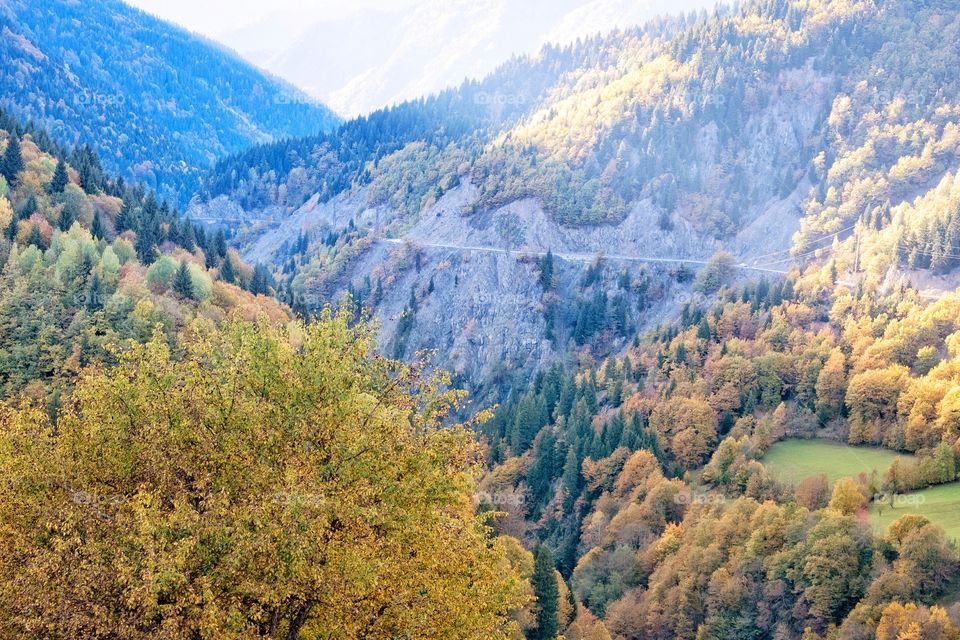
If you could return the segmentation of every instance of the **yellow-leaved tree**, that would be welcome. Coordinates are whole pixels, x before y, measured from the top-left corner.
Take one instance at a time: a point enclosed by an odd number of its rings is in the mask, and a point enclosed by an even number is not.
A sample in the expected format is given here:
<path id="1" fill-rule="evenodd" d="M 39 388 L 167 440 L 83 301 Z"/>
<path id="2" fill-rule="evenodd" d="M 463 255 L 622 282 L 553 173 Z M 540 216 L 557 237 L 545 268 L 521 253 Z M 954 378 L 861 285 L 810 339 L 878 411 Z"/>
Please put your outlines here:
<path id="1" fill-rule="evenodd" d="M 0 637 L 65 638 L 500 638 L 517 631 L 507 614 L 524 604 L 522 581 L 496 538 L 474 512 L 471 499 L 479 456 L 467 426 L 447 424 L 460 395 L 442 391 L 442 380 L 419 366 L 406 366 L 374 355 L 371 328 L 328 313 L 319 322 L 281 330 L 237 321 L 192 327 L 173 348 L 160 336 L 122 356 L 114 368 L 85 370 L 53 425 L 44 412 L 25 406 L 2 409 L 0 428 Z"/>

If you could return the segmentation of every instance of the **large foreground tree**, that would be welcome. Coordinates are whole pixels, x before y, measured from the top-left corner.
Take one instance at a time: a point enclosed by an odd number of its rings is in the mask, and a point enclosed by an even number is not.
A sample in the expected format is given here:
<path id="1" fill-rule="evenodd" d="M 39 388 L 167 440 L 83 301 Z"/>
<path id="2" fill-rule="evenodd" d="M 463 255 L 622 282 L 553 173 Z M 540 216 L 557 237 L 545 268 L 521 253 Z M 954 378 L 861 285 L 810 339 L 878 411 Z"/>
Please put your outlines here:
<path id="1" fill-rule="evenodd" d="M 129 351 L 115 368 L 86 370 L 53 425 L 43 411 L 25 405 L 0 412 L 0 638 L 499 638 L 513 632 L 506 614 L 521 603 L 519 579 L 496 539 L 474 513 L 470 497 L 478 455 L 467 428 L 445 425 L 458 397 L 438 390 L 438 380 L 423 371 L 373 356 L 371 331 L 340 316 L 285 330 L 230 321 L 221 329 L 195 327 L 172 349 L 160 338 Z"/>

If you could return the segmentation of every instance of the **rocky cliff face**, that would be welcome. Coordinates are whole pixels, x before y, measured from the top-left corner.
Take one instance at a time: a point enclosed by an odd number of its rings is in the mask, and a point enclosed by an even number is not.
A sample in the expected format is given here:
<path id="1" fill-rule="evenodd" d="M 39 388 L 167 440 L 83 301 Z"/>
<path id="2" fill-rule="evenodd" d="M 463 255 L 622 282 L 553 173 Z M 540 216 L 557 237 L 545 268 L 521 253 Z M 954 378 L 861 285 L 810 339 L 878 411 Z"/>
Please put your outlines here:
<path id="1" fill-rule="evenodd" d="M 802 203 L 811 188 L 803 166 L 818 146 L 819 129 L 831 107 L 830 81 L 804 64 L 777 77 L 768 97 L 750 96 L 756 107 L 740 131 L 722 135 L 713 120 L 701 127 L 692 148 L 673 149 L 696 182 L 708 185 L 702 192 L 682 192 L 670 213 L 647 196 L 633 203 L 624 219 L 615 225 L 563 226 L 533 198 L 518 199 L 499 207 L 483 208 L 479 190 L 466 177 L 433 205 L 413 217 L 384 205 L 370 206 L 366 189 L 359 188 L 322 203 L 316 196 L 285 219 L 276 211 L 264 212 L 279 222 L 254 234 L 243 250 L 244 259 L 283 268 L 289 243 L 305 233 L 310 239 L 314 260 L 300 267 L 294 281 L 308 306 L 320 306 L 351 290 L 374 289 L 363 299 L 381 325 L 383 350 L 406 358 L 423 349 L 436 350 L 438 363 L 462 376 L 462 381 L 493 389 L 514 375 L 526 375 L 556 358 L 600 357 L 623 348 L 633 329 L 650 328 L 679 314 L 686 303 L 696 299 L 691 277 L 718 251 L 731 252 L 738 265 L 733 278 L 774 277 L 787 268 L 792 235 L 798 230 Z M 703 209 L 714 206 L 734 171 L 750 189 L 741 196 L 734 234 L 724 235 L 702 227 Z M 584 338 L 577 325 L 585 307 L 602 298 L 607 308 L 601 327 Z M 317 239 L 355 229 L 355 239 L 331 249 L 316 250 Z M 540 263 L 548 249 L 555 257 L 552 287 L 544 290 Z M 772 255 L 781 261 L 765 268 Z"/>
<path id="2" fill-rule="evenodd" d="M 281 246 L 302 233 L 314 238 L 354 226 L 364 237 L 320 268 L 305 269 L 300 275 L 305 304 L 316 307 L 372 282 L 377 293 L 364 300 L 381 326 L 381 348 L 392 356 L 409 357 L 422 350 L 431 350 L 437 363 L 460 376 L 458 382 L 490 396 L 555 360 L 574 357 L 599 358 L 626 347 L 632 329 L 648 329 L 679 314 L 684 305 L 704 295 L 693 291 L 692 276 L 716 251 L 729 250 L 745 265 L 752 256 L 788 250 L 792 233 L 798 228 L 800 188 L 783 200 L 773 199 L 748 214 L 749 221 L 738 235 L 725 241 L 699 234 L 679 214 L 672 230 L 659 228 L 656 211 L 649 201 L 638 202 L 621 224 L 587 227 L 565 227 L 556 223 L 533 199 L 520 200 L 496 209 L 473 211 L 477 189 L 467 183 L 449 192 L 434 206 L 406 225 L 386 207 L 368 207 L 362 190 L 322 203 L 313 200 L 248 246 L 243 255 L 249 262 L 282 262 Z M 589 341 L 576 342 L 578 309 L 599 294 L 609 303 L 621 297 L 627 325 L 618 333 L 615 322 L 607 321 Z M 542 261 L 547 250 L 555 254 L 552 287 L 545 291 L 541 279 Z M 778 275 L 750 269 L 739 269 L 736 278 Z M 552 340 L 547 323 L 552 313 Z"/>

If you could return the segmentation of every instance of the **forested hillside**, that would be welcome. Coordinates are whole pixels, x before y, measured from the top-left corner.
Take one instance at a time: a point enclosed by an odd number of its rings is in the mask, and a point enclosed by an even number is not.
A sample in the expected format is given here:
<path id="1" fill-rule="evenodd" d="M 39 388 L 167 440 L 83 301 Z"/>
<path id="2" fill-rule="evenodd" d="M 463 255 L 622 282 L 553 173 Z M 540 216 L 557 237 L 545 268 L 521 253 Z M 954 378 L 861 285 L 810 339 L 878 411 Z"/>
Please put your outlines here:
<path id="1" fill-rule="evenodd" d="M 957 289 L 960 242 L 960 13 L 950 0 L 756 0 L 715 12 L 663 20 L 510 62 L 487 79 L 352 120 L 335 131 L 266 143 L 220 160 L 189 213 L 232 212 L 236 246 L 190 221 L 150 189 L 114 175 L 89 145 L 61 145 L 38 125 L 0 114 L 0 637 L 447 638 L 565 640 L 960 640 L 960 294 Z M 845 463 L 812 454 L 785 470 L 782 448 L 812 445 Z M 10 28 L 3 45 L 30 49 Z"/>
<path id="2" fill-rule="evenodd" d="M 58 141 L 71 146 L 92 145 L 111 171 L 150 186 L 177 203 L 185 203 L 195 191 L 200 177 L 219 158 L 254 144 L 290 136 L 301 136 L 334 127 L 338 119 L 333 113 L 290 86 L 254 68 L 220 46 L 165 23 L 116 0 L 92 2 L 6 0 L 0 4 L 0 55 L 5 63 L 0 71 L 0 104 L 22 120 L 32 119 Z"/>
<path id="3" fill-rule="evenodd" d="M 957 413 L 959 308 L 954 289 L 959 246 L 957 46 L 960 17 L 951 3 L 899 0 L 834 2 L 769 0 L 646 26 L 513 62 L 489 78 L 482 94 L 472 85 L 350 125 L 352 138 L 299 141 L 230 158 L 214 172 L 212 194 L 246 198 L 246 206 L 281 205 L 281 226 L 249 244 L 247 254 L 272 262 L 277 279 L 304 308 L 348 291 L 355 306 L 372 310 L 382 322 L 386 352 L 403 358 L 432 347 L 463 383 L 501 404 L 482 431 L 491 465 L 479 488 L 480 505 L 497 513 L 497 532 L 550 549 L 576 603 L 557 629 L 536 622 L 527 637 L 606 638 L 957 638 L 957 550 L 937 516 L 915 515 L 925 487 L 955 483 L 960 455 Z M 877 446 L 899 454 L 888 468 L 831 481 L 817 473 L 792 485 L 762 460 L 778 440 L 817 437 L 857 446 Z M 396 118 L 382 149 L 352 143 L 392 118 Z M 543 85 L 496 93 L 529 65 Z M 533 587 L 540 604 L 553 610 L 553 590 Z M 910 281 L 940 284 L 933 293 L 921 293 Z M 631 255 L 680 262 L 636 264 Z M 295 159 L 273 172 L 271 156 Z M 502 110 L 476 99 L 496 94 Z M 295 176 L 299 196 L 283 201 Z"/>
<path id="4" fill-rule="evenodd" d="M 948 275 L 960 256 L 956 199 L 958 91 L 954 70 L 960 63 L 956 48 L 944 47 L 960 26 L 948 3 L 901 0 L 834 2 L 770 0 L 665 20 L 512 61 L 485 80 L 351 121 L 332 134 L 258 147 L 221 161 L 205 183 L 210 204 L 195 207 L 197 215 L 231 217 L 242 254 L 270 269 L 288 299 L 314 309 L 348 291 L 379 318 L 390 354 L 407 357 L 422 349 L 440 349 L 442 364 L 463 374 L 466 385 L 498 386 L 503 400 L 515 370 L 522 376 L 584 347 L 601 356 L 623 350 L 632 328 L 645 328 L 680 310 L 678 300 L 714 293 L 720 282 L 749 276 L 742 266 L 786 272 L 793 262 L 834 256 L 850 266 L 840 281 L 893 282 L 913 269 Z M 692 272 L 716 254 L 721 257 L 719 277 L 704 287 L 692 282 Z M 541 277 L 538 262 L 549 251 L 578 257 L 573 268 L 561 258 L 550 279 Z M 519 260 L 460 250 L 469 247 L 533 254 Z M 606 253 L 629 259 L 604 261 L 583 276 L 581 264 Z M 383 237 L 409 239 L 408 247 L 384 245 Z M 632 256 L 675 261 L 664 265 L 639 263 Z"/>
<path id="5" fill-rule="evenodd" d="M 91 638 L 459 637 L 480 640 L 522 638 L 520 622 L 534 618 L 530 580 L 550 581 L 557 592 L 565 585 L 549 562 L 535 571 L 533 555 L 511 539 L 495 535 L 472 501 L 480 455 L 472 423 L 459 425 L 450 418 L 462 401 L 443 374 L 376 356 L 374 328 L 344 311 L 301 323 L 273 297 L 268 274 L 244 265 L 219 234 L 207 234 L 145 188 L 108 175 L 88 147 L 70 150 L 53 143 L 49 134 L 0 111 L 0 511 L 0 637 Z"/>
<path id="6" fill-rule="evenodd" d="M 281 186 L 300 195 L 284 202 L 295 207 L 312 192 L 325 200 L 352 186 L 373 183 L 369 201 L 417 214 L 451 187 L 467 179 L 481 187 L 477 207 L 492 207 L 533 195 L 555 219 L 569 225 L 620 221 L 637 202 L 651 198 L 664 226 L 687 221 L 706 234 L 728 236 L 750 220 L 756 207 L 798 191 L 804 198 L 805 240 L 848 226 L 862 214 L 898 204 L 932 187 L 955 162 L 956 51 L 941 44 L 958 28 L 948 4 L 908 0 L 817 2 L 770 0 L 645 25 L 566 47 L 547 47 L 536 58 L 514 60 L 483 81 L 350 122 L 337 136 L 304 139 L 249 151 L 221 162 L 207 183 L 208 195 L 233 194 L 247 207 L 259 207 L 276 198 Z M 440 180 L 417 185 L 416 174 L 437 172 Z M 398 199 L 397 189 L 377 189 L 376 184 L 405 185 L 406 195 Z"/>
<path id="7" fill-rule="evenodd" d="M 640 337 L 624 355 L 581 368 L 553 367 L 497 410 L 495 418 L 484 427 L 494 465 L 479 489 L 488 508 L 507 513 L 498 522 L 499 531 L 530 541 L 545 540 L 556 550 L 559 564 L 582 608 L 567 637 L 581 638 L 600 623 L 614 638 L 903 638 L 882 629 L 904 630 L 915 623 L 945 630 L 916 637 L 956 637 L 956 605 L 949 620 L 942 609 L 926 609 L 951 590 L 958 576 L 956 542 L 945 539 L 943 528 L 887 497 L 957 479 L 959 452 L 960 300 L 955 293 L 929 305 L 908 287 L 884 294 L 851 291 L 837 284 L 826 264 L 780 282 L 763 281 L 725 291 L 712 306 L 685 308 L 681 322 Z M 813 476 L 796 485 L 785 484 L 761 460 L 776 440 L 825 436 L 858 445 L 873 444 L 917 455 L 898 458 L 882 473 L 841 480 L 831 487 L 825 477 Z M 904 514 L 880 538 L 865 517 L 869 504 Z"/>
<path id="8" fill-rule="evenodd" d="M 47 132 L 24 126 L 9 114 L 0 111 L 0 226 L 3 230 L 0 242 L 0 327 L 0 392 L 6 399 L 25 394 L 55 410 L 60 393 L 69 387 L 80 369 L 94 362 L 114 362 L 117 350 L 128 341 L 145 342 L 160 328 L 169 339 L 196 316 L 218 317 L 236 311 L 252 318 L 262 312 L 279 322 L 289 314 L 265 296 L 256 297 L 229 282 L 268 294 L 267 282 L 255 283 L 252 272 L 227 248 L 222 233 L 211 234 L 181 218 L 177 210 L 145 188 L 112 178 L 102 168 L 97 154 L 84 147 L 69 152 L 53 142 Z"/>

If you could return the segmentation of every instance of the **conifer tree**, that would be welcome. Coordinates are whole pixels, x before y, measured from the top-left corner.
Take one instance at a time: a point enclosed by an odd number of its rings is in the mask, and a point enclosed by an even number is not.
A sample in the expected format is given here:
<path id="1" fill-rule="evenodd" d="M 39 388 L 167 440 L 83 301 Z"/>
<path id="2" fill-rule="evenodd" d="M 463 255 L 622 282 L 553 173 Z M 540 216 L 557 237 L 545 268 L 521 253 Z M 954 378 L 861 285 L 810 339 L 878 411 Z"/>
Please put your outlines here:
<path id="1" fill-rule="evenodd" d="M 120 211 L 116 219 L 116 231 L 120 233 L 126 230 L 135 229 L 138 225 L 137 217 L 132 204 L 127 198 L 124 198 Z"/>
<path id="2" fill-rule="evenodd" d="M 178 269 L 175 275 L 173 283 L 173 289 L 177 294 L 186 299 L 192 298 L 194 294 L 192 281 L 186 261 L 181 261 Z"/>
<path id="3" fill-rule="evenodd" d="M 228 254 L 224 259 L 220 269 L 220 278 L 225 282 L 233 284 L 236 279 L 236 275 L 231 257 Z"/>
<path id="4" fill-rule="evenodd" d="M 0 163 L 0 172 L 5 177 L 8 184 L 13 188 L 16 184 L 18 175 L 24 168 L 19 138 L 15 134 L 11 134 L 8 139 L 8 143 Z"/>
<path id="5" fill-rule="evenodd" d="M 138 257 L 142 263 L 149 264 L 153 262 L 155 255 L 155 242 L 153 232 L 152 225 L 148 224 L 144 224 L 138 231 L 135 247 Z"/>
<path id="6" fill-rule="evenodd" d="M 41 234 L 40 233 L 39 228 L 36 224 L 32 225 L 32 229 L 27 242 L 29 244 L 34 245 L 41 249 L 45 248 L 44 247 Z"/>
<path id="7" fill-rule="evenodd" d="M 554 640 L 558 632 L 558 622 L 557 615 L 559 599 L 559 591 L 556 578 L 555 565 L 552 553 L 546 546 L 542 545 L 536 549 L 534 573 L 531 580 L 537 603 L 536 626 L 531 633 L 530 640 Z"/>
<path id="8" fill-rule="evenodd" d="M 99 239 L 103 239 L 105 236 L 105 230 L 101 216 L 99 213 L 96 213 L 93 220 L 91 227 L 91 233 L 95 238 Z"/>
<path id="9" fill-rule="evenodd" d="M 49 186 L 49 192 L 52 194 L 58 194 L 63 192 L 69 181 L 65 162 L 61 159 L 57 164 L 54 174 Z"/>
<path id="10" fill-rule="evenodd" d="M 64 231 L 68 230 L 74 221 L 73 211 L 70 206 L 64 206 L 61 211 L 57 221 L 58 227 Z"/>
<path id="11" fill-rule="evenodd" d="M 548 291 L 552 288 L 553 278 L 553 257 L 552 250 L 548 250 L 546 256 L 542 259 L 540 267 L 540 274 L 539 281 L 544 291 Z"/>
<path id="12" fill-rule="evenodd" d="M 86 305 L 88 311 L 95 311 L 103 307 L 104 290 L 102 281 L 98 274 L 94 274 L 89 287 Z"/>
<path id="13" fill-rule="evenodd" d="M 250 288 L 251 293 L 258 295 L 269 295 L 269 275 L 265 266 L 261 264 L 256 264 L 252 278 Z"/>

